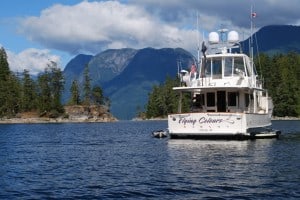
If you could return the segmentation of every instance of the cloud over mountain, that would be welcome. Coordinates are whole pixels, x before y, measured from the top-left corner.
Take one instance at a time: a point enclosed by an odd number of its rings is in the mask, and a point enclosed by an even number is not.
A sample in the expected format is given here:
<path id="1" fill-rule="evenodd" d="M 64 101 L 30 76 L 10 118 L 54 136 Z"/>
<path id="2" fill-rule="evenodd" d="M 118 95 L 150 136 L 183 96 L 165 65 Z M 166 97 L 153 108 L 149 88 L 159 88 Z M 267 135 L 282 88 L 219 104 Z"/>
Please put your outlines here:
<path id="1" fill-rule="evenodd" d="M 56 4 L 43 10 L 39 16 L 31 16 L 23 18 L 19 31 L 30 40 L 40 44 L 47 48 L 59 50 L 70 53 L 72 55 L 80 53 L 90 53 L 95 54 L 103 50 L 126 47 L 139 49 L 151 46 L 155 48 L 170 47 L 179 47 L 195 51 L 197 44 L 194 43 L 197 39 L 196 22 L 196 13 L 199 12 L 199 26 L 201 30 L 212 31 L 220 28 L 222 25 L 248 34 L 251 2 L 255 5 L 254 9 L 258 14 L 257 27 L 273 24 L 300 24 L 300 19 L 298 13 L 300 6 L 298 0 L 292 0 L 280 2 L 272 0 L 249 1 L 234 0 L 226 1 L 222 0 L 210 1 L 199 0 L 201 1 L 189 0 L 184 1 L 176 0 L 142 0 L 128 0 L 124 1 L 86 1 L 73 5 Z"/>
<path id="2" fill-rule="evenodd" d="M 179 47 L 187 50 L 196 55 L 197 45 L 197 39 L 202 40 L 202 33 L 206 33 L 204 38 L 207 38 L 207 32 L 218 30 L 222 27 L 237 30 L 240 34 L 242 40 L 247 38 L 250 34 L 249 30 L 250 24 L 250 8 L 252 4 L 257 16 L 255 20 L 256 30 L 264 26 L 274 24 L 285 24 L 300 25 L 299 11 L 300 7 L 299 0 L 278 1 L 274 0 L 252 0 L 248 1 L 234 0 L 227 1 L 221 0 L 210 1 L 204 0 L 151 0 L 87 1 L 88 0 L 72 5 L 66 5 L 62 2 L 43 9 L 38 15 L 34 15 L 23 17 L 18 21 L 18 32 L 29 40 L 38 45 L 50 50 L 57 50 L 72 56 L 82 53 L 89 54 L 96 54 L 107 49 L 131 48 L 138 49 L 149 47 L 158 48 L 162 48 L 166 47 L 175 48 Z M 21 53 L 15 54 L 11 52 L 11 56 L 18 56 L 21 60 L 22 54 L 28 54 L 36 56 L 30 59 L 40 58 L 29 49 Z M 199 14 L 198 22 L 200 34 L 197 29 L 197 12 Z M 32 70 L 37 72 L 40 67 L 36 67 Z M 18 64 L 16 60 L 10 61 Z M 45 53 L 42 49 L 41 56 Z M 48 52 L 49 56 L 53 53 Z"/>
<path id="3" fill-rule="evenodd" d="M 21 72 L 25 69 L 29 70 L 31 74 L 37 75 L 37 74 L 45 69 L 50 63 L 50 62 L 54 62 L 58 64 L 60 63 L 60 59 L 58 56 L 51 54 L 49 50 L 45 49 L 40 50 L 42 49 L 29 48 L 17 54 L 10 51 L 7 51 L 7 55 L 9 64 L 12 71 Z"/>
<path id="4" fill-rule="evenodd" d="M 186 48 L 190 46 L 192 42 L 186 38 L 196 38 L 196 32 L 192 30 L 182 29 L 167 24 L 162 21 L 139 6 L 123 4 L 116 1 L 92 2 L 84 1 L 73 6 L 69 6 L 57 4 L 42 11 L 39 17 L 34 16 L 28 17 L 21 21 L 21 25 L 20 32 L 25 35 L 31 40 L 41 44 L 48 48 L 52 48 L 74 54 L 85 52 L 92 53 L 97 53 L 101 50 L 113 48 L 122 48 L 126 47 L 141 48 L 149 46 L 156 47 L 181 47 Z"/>

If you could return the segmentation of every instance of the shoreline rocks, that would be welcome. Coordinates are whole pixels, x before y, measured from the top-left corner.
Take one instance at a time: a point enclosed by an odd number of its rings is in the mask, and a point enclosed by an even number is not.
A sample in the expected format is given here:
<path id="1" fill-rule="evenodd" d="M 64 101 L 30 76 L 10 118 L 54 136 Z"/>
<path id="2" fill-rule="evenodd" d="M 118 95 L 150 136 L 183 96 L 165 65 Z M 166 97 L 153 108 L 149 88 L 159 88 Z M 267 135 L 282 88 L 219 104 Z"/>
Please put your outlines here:
<path id="1" fill-rule="evenodd" d="M 5 124 L 34 123 L 78 123 L 101 122 L 114 122 L 118 121 L 108 110 L 108 108 L 104 106 L 99 106 L 95 105 L 87 106 L 75 105 L 77 106 L 65 106 L 65 114 L 62 116 L 56 118 L 44 117 L 39 117 L 37 113 L 32 112 L 28 113 L 21 113 L 17 115 L 19 116 L 12 118 L 0 118 L 0 124 Z"/>

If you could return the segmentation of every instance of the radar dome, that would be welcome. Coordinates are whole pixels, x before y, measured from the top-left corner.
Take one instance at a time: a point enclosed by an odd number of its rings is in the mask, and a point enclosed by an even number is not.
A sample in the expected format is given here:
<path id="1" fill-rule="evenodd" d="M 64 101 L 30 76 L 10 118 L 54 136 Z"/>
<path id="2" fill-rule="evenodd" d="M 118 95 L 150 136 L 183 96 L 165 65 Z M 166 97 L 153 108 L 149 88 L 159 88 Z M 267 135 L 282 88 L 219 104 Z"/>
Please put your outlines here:
<path id="1" fill-rule="evenodd" d="M 228 34 L 228 42 L 231 43 L 235 43 L 239 41 L 239 35 L 237 31 L 230 31 Z"/>
<path id="2" fill-rule="evenodd" d="M 219 43 L 219 34 L 216 32 L 213 32 L 209 33 L 209 43 L 211 44 L 215 44 Z"/>

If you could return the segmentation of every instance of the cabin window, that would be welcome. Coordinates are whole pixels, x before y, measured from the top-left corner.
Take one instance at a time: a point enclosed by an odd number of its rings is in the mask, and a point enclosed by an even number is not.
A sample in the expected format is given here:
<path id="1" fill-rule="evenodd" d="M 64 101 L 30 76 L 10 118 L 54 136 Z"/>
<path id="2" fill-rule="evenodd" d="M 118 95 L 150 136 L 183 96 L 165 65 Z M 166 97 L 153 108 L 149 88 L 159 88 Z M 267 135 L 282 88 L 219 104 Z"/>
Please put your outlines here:
<path id="1" fill-rule="evenodd" d="M 228 106 L 237 106 L 237 99 L 238 93 L 236 92 L 228 92 Z"/>
<path id="2" fill-rule="evenodd" d="M 210 59 L 209 59 L 205 66 L 205 75 L 206 77 L 210 77 L 211 75 L 212 60 Z"/>
<path id="3" fill-rule="evenodd" d="M 215 106 L 215 93 L 207 93 L 207 107 L 211 107 Z"/>
<path id="4" fill-rule="evenodd" d="M 203 109 L 204 104 L 205 106 L 204 94 L 196 94 L 193 98 L 193 107 L 192 105 L 193 110 Z"/>
<path id="5" fill-rule="evenodd" d="M 196 94 L 195 99 L 194 105 L 197 107 L 202 107 L 205 103 L 204 98 L 204 94 Z"/>
<path id="6" fill-rule="evenodd" d="M 232 76 L 232 70 L 233 62 L 233 58 L 229 57 L 225 57 L 225 63 L 224 72 L 224 76 Z"/>
<path id="7" fill-rule="evenodd" d="M 245 106 L 248 107 L 250 102 L 250 95 L 249 94 L 245 94 Z"/>
<path id="8" fill-rule="evenodd" d="M 234 62 L 234 74 L 237 75 L 244 74 L 245 76 L 245 71 L 243 57 L 235 57 Z"/>
<path id="9" fill-rule="evenodd" d="M 212 71 L 213 77 L 211 78 L 218 79 L 222 78 L 222 58 L 214 58 L 212 61 Z"/>

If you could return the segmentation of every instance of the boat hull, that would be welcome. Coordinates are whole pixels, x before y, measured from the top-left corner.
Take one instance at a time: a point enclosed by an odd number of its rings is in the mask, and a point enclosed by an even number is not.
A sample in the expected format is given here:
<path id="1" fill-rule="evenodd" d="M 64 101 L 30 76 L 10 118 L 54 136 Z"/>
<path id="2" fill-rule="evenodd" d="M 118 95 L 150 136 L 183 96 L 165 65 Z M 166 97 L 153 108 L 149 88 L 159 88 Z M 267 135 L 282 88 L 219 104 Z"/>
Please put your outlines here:
<path id="1" fill-rule="evenodd" d="M 260 134 L 264 132 L 265 136 L 274 137 L 278 137 L 278 134 L 272 135 L 267 135 L 265 129 L 271 125 L 271 121 L 268 114 L 261 114 L 239 113 L 186 113 L 184 114 L 173 114 L 168 116 L 168 125 L 170 138 L 175 139 L 254 139 Z"/>

